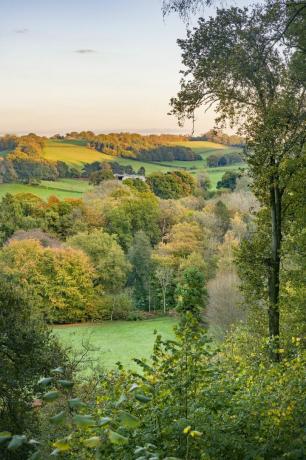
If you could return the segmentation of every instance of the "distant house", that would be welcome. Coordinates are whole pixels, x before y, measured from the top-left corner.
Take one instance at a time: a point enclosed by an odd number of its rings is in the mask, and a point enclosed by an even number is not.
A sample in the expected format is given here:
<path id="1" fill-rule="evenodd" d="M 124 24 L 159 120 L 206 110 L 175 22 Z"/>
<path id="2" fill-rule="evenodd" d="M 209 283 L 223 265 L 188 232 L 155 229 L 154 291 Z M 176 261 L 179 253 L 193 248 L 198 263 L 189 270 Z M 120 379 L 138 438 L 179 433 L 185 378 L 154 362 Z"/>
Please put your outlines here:
<path id="1" fill-rule="evenodd" d="M 145 176 L 141 175 L 133 174 L 117 174 L 117 173 L 113 175 L 120 181 L 123 181 L 127 179 L 139 179 L 143 181 L 144 182 L 146 182 L 146 180 Z"/>

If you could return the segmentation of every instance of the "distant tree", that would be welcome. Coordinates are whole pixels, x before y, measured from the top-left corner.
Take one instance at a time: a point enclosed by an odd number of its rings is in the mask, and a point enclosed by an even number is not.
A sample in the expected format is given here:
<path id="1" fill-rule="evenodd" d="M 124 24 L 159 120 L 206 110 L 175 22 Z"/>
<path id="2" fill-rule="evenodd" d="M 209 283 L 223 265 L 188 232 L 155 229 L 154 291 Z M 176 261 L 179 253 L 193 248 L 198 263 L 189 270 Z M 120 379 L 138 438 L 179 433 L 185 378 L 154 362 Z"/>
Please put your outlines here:
<path id="1" fill-rule="evenodd" d="M 12 161 L 2 158 L 0 160 L 0 183 L 7 183 L 16 182 L 18 181 L 18 177 L 16 172 Z"/>
<path id="2" fill-rule="evenodd" d="M 240 174 L 233 171 L 228 171 L 224 173 L 221 180 L 217 182 L 217 189 L 227 188 L 233 191 L 235 189 L 237 180 L 240 175 Z"/>
<path id="3" fill-rule="evenodd" d="M 59 177 L 62 178 L 70 177 L 70 169 L 68 165 L 65 162 L 61 161 L 57 161 L 56 165 Z"/>
<path id="4" fill-rule="evenodd" d="M 194 317 L 200 320 L 202 311 L 206 307 L 207 301 L 207 291 L 205 285 L 205 280 L 203 272 L 196 267 L 191 266 L 185 269 L 182 275 L 182 280 L 178 285 L 176 290 L 177 304 L 177 310 L 184 316 L 185 313 L 190 312 L 192 313 Z"/>
<path id="5" fill-rule="evenodd" d="M 0 241 L 2 245 L 17 229 L 24 229 L 26 230 L 41 227 L 43 226 L 43 218 L 45 203 L 37 197 L 31 194 L 30 195 L 35 201 L 30 199 L 29 195 L 21 194 L 17 195 L 6 194 L 0 202 Z"/>
<path id="6" fill-rule="evenodd" d="M 141 166 L 138 171 L 137 174 L 140 175 L 145 176 L 145 174 L 146 172 L 144 167 L 142 166 Z"/>
<path id="7" fill-rule="evenodd" d="M 199 174 L 197 178 L 198 180 L 198 184 L 201 190 L 202 190 L 205 192 L 207 192 L 211 187 L 211 181 L 208 174 L 202 174 L 204 173 L 200 174 Z"/>
<path id="8" fill-rule="evenodd" d="M 159 214 L 159 208 L 157 198 L 150 192 L 139 192 L 135 189 L 129 189 L 119 193 L 121 187 L 112 202 L 112 206 L 107 206 L 104 210 L 104 218 L 105 220 L 104 227 L 107 232 L 117 235 L 119 244 L 126 250 L 130 247 L 134 236 L 140 230 L 144 231 L 150 239 L 152 244 L 156 244 L 159 239 L 160 232 L 158 224 Z"/>
<path id="9" fill-rule="evenodd" d="M 92 280 L 94 276 L 94 271 L 87 256 L 83 252 L 72 249 L 54 248 L 43 248 L 37 240 L 24 240 L 22 241 L 14 241 L 4 247 L 0 253 L 0 284 L 6 280 L 19 287 L 28 297 L 37 315 L 42 315 L 47 321 L 56 323 L 75 322 L 95 317 L 95 301 Z"/>
<path id="10" fill-rule="evenodd" d="M 214 209 L 214 213 L 217 219 L 216 225 L 216 229 L 217 235 L 221 241 L 223 239 L 230 226 L 230 213 L 228 209 L 224 203 L 220 200 L 215 204 Z"/>
<path id="11" fill-rule="evenodd" d="M 131 248 L 129 250 L 128 257 L 131 264 L 132 268 L 129 278 L 129 282 L 133 288 L 136 304 L 138 307 L 147 308 L 151 311 L 152 286 L 153 266 L 153 262 L 151 257 L 152 253 L 152 247 L 149 239 L 143 231 L 140 231 L 135 234 Z"/>
<path id="12" fill-rule="evenodd" d="M 48 234 L 40 229 L 33 229 L 31 230 L 16 230 L 9 240 L 8 239 L 7 244 L 9 244 L 13 241 L 31 240 L 35 240 L 40 242 L 40 244 L 44 247 L 58 248 L 62 247 L 62 243 L 58 240 L 52 237 Z"/>
<path id="13" fill-rule="evenodd" d="M 161 289 L 162 293 L 163 309 L 163 313 L 166 314 L 167 312 L 167 292 L 168 288 L 171 284 L 173 278 L 174 272 L 174 270 L 170 267 L 172 266 L 164 265 L 159 265 L 156 270 L 155 275 L 157 279 Z"/>
<path id="14" fill-rule="evenodd" d="M 84 232 L 73 236 L 67 240 L 66 244 L 71 247 L 82 250 L 90 259 L 95 269 L 94 283 L 102 288 L 102 292 L 111 293 L 117 293 L 123 289 L 126 283 L 128 273 L 130 269 L 130 265 L 123 251 L 114 236 L 100 230 L 95 230 L 89 234 Z"/>
<path id="15" fill-rule="evenodd" d="M 184 171 L 176 171 L 172 172 L 162 173 L 159 172 L 150 174 L 147 179 L 148 184 L 156 195 L 163 199 L 175 198 L 175 199 L 193 194 L 195 191 L 196 184 L 194 178 L 188 173 Z"/>
<path id="16" fill-rule="evenodd" d="M 124 184 L 136 189 L 137 190 L 141 192 L 146 192 L 150 190 L 148 185 L 142 180 L 138 178 L 128 178 L 123 181 Z"/>
<path id="17" fill-rule="evenodd" d="M 114 179 L 114 175 L 110 168 L 108 171 L 107 169 L 102 169 L 104 170 L 101 170 L 91 173 L 89 177 L 89 184 L 95 185 L 96 186 L 100 184 L 102 182 L 108 180 L 112 180 Z"/>

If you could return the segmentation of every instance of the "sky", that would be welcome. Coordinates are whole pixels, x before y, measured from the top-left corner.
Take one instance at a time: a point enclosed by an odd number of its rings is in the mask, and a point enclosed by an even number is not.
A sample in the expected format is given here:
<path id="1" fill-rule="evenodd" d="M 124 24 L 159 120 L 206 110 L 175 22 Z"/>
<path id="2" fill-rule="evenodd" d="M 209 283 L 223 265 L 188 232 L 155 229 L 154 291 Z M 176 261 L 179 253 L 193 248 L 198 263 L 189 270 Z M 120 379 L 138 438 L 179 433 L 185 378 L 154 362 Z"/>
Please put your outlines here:
<path id="1" fill-rule="evenodd" d="M 33 132 L 46 135 L 71 131 L 92 130 L 96 132 L 126 131 L 141 132 L 191 132 L 190 124 L 179 130 L 176 119 L 168 115 L 170 98 L 176 95 L 179 88 L 180 51 L 175 40 L 185 37 L 186 27 L 178 17 L 173 15 L 163 19 L 160 0 L 0 0 L 1 27 L 0 32 L 0 52 L 1 62 L 0 85 L 0 134 Z M 203 112 L 197 116 L 196 132 L 204 132 L 214 126 L 214 112 Z M 237 0 L 237 4 L 248 3 L 243 0 Z"/>

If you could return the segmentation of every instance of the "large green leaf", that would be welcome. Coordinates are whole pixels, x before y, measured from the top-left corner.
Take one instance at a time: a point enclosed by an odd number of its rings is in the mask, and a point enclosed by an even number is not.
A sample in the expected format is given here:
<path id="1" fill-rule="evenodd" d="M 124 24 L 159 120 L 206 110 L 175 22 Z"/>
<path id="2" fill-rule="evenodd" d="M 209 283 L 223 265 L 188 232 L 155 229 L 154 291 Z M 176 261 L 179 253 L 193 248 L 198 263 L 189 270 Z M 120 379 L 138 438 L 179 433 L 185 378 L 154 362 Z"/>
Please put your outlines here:
<path id="1" fill-rule="evenodd" d="M 137 428 L 140 424 L 140 420 L 136 417 L 127 412 L 123 411 L 119 413 L 120 424 L 126 428 L 132 429 Z"/>
<path id="2" fill-rule="evenodd" d="M 97 436 L 94 436 L 90 438 L 84 440 L 84 444 L 85 446 L 90 448 L 94 448 L 98 447 L 101 443 L 101 438 Z"/>
<path id="3" fill-rule="evenodd" d="M 99 426 L 103 426 L 107 425 L 111 422 L 111 418 L 107 417 L 104 417 L 100 419 L 98 424 Z"/>
<path id="4" fill-rule="evenodd" d="M 23 445 L 26 441 L 26 436 L 24 435 L 14 435 L 11 439 L 11 440 L 8 445 L 8 449 L 10 450 L 14 450 L 18 448 Z"/>
<path id="5" fill-rule="evenodd" d="M 56 414 L 56 415 L 51 417 L 49 420 L 52 424 L 58 425 L 64 422 L 66 417 L 66 415 L 65 411 L 61 411 L 60 413 Z"/>
<path id="6" fill-rule="evenodd" d="M 77 425 L 85 427 L 89 426 L 93 426 L 96 425 L 96 422 L 92 416 L 93 415 L 75 415 L 73 418 L 74 423 Z"/>
<path id="7" fill-rule="evenodd" d="M 66 452 L 70 450 L 71 448 L 70 444 L 69 443 L 65 437 L 64 439 L 58 440 L 57 441 L 53 443 L 53 447 L 55 447 L 55 451 L 56 450 L 59 452 Z M 52 454 L 55 455 L 56 455 L 56 453 Z"/>
<path id="8" fill-rule="evenodd" d="M 51 402 L 59 398 L 60 396 L 60 392 L 56 391 L 51 391 L 47 393 L 46 392 L 43 396 L 43 399 L 47 402 Z"/>
<path id="9" fill-rule="evenodd" d="M 65 388 L 72 388 L 74 384 L 75 383 L 69 380 L 61 379 L 62 380 L 58 380 L 58 383 Z"/>
<path id="10" fill-rule="evenodd" d="M 68 399 L 68 403 L 70 408 L 74 408 L 87 407 L 87 404 L 83 402 L 78 398 L 74 398 L 69 400 Z"/>
<path id="11" fill-rule="evenodd" d="M 139 401 L 143 403 L 147 403 L 151 401 L 151 397 L 149 397 L 139 393 L 135 393 L 135 398 Z"/>
<path id="12" fill-rule="evenodd" d="M 45 377 L 41 378 L 38 382 L 39 385 L 47 385 L 51 383 L 53 379 L 52 377 Z"/>
<path id="13" fill-rule="evenodd" d="M 125 437 L 116 432 L 109 430 L 108 434 L 110 442 L 113 444 L 118 445 L 124 445 L 128 443 L 129 442 L 128 438 Z"/>

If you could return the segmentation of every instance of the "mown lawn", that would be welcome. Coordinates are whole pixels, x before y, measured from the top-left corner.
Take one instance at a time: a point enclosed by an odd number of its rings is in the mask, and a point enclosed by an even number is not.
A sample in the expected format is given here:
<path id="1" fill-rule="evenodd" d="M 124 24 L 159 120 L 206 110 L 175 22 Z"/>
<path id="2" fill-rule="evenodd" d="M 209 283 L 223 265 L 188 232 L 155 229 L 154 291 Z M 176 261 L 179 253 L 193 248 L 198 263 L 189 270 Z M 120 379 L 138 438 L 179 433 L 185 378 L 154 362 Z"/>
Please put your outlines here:
<path id="1" fill-rule="evenodd" d="M 58 326 L 53 329 L 54 333 L 65 346 L 71 347 L 72 351 L 80 355 L 84 350 L 82 344 L 90 345 L 94 350 L 89 352 L 88 359 L 94 363 L 99 364 L 108 368 L 114 368 L 119 360 L 125 366 L 129 368 L 137 368 L 132 358 L 145 358 L 149 360 L 152 353 L 153 346 L 155 339 L 154 330 L 156 330 L 165 338 L 174 338 L 173 327 L 177 322 L 172 318 L 158 318 L 158 319 L 139 321 L 109 321 L 99 324 L 88 324 L 68 326 Z"/>

